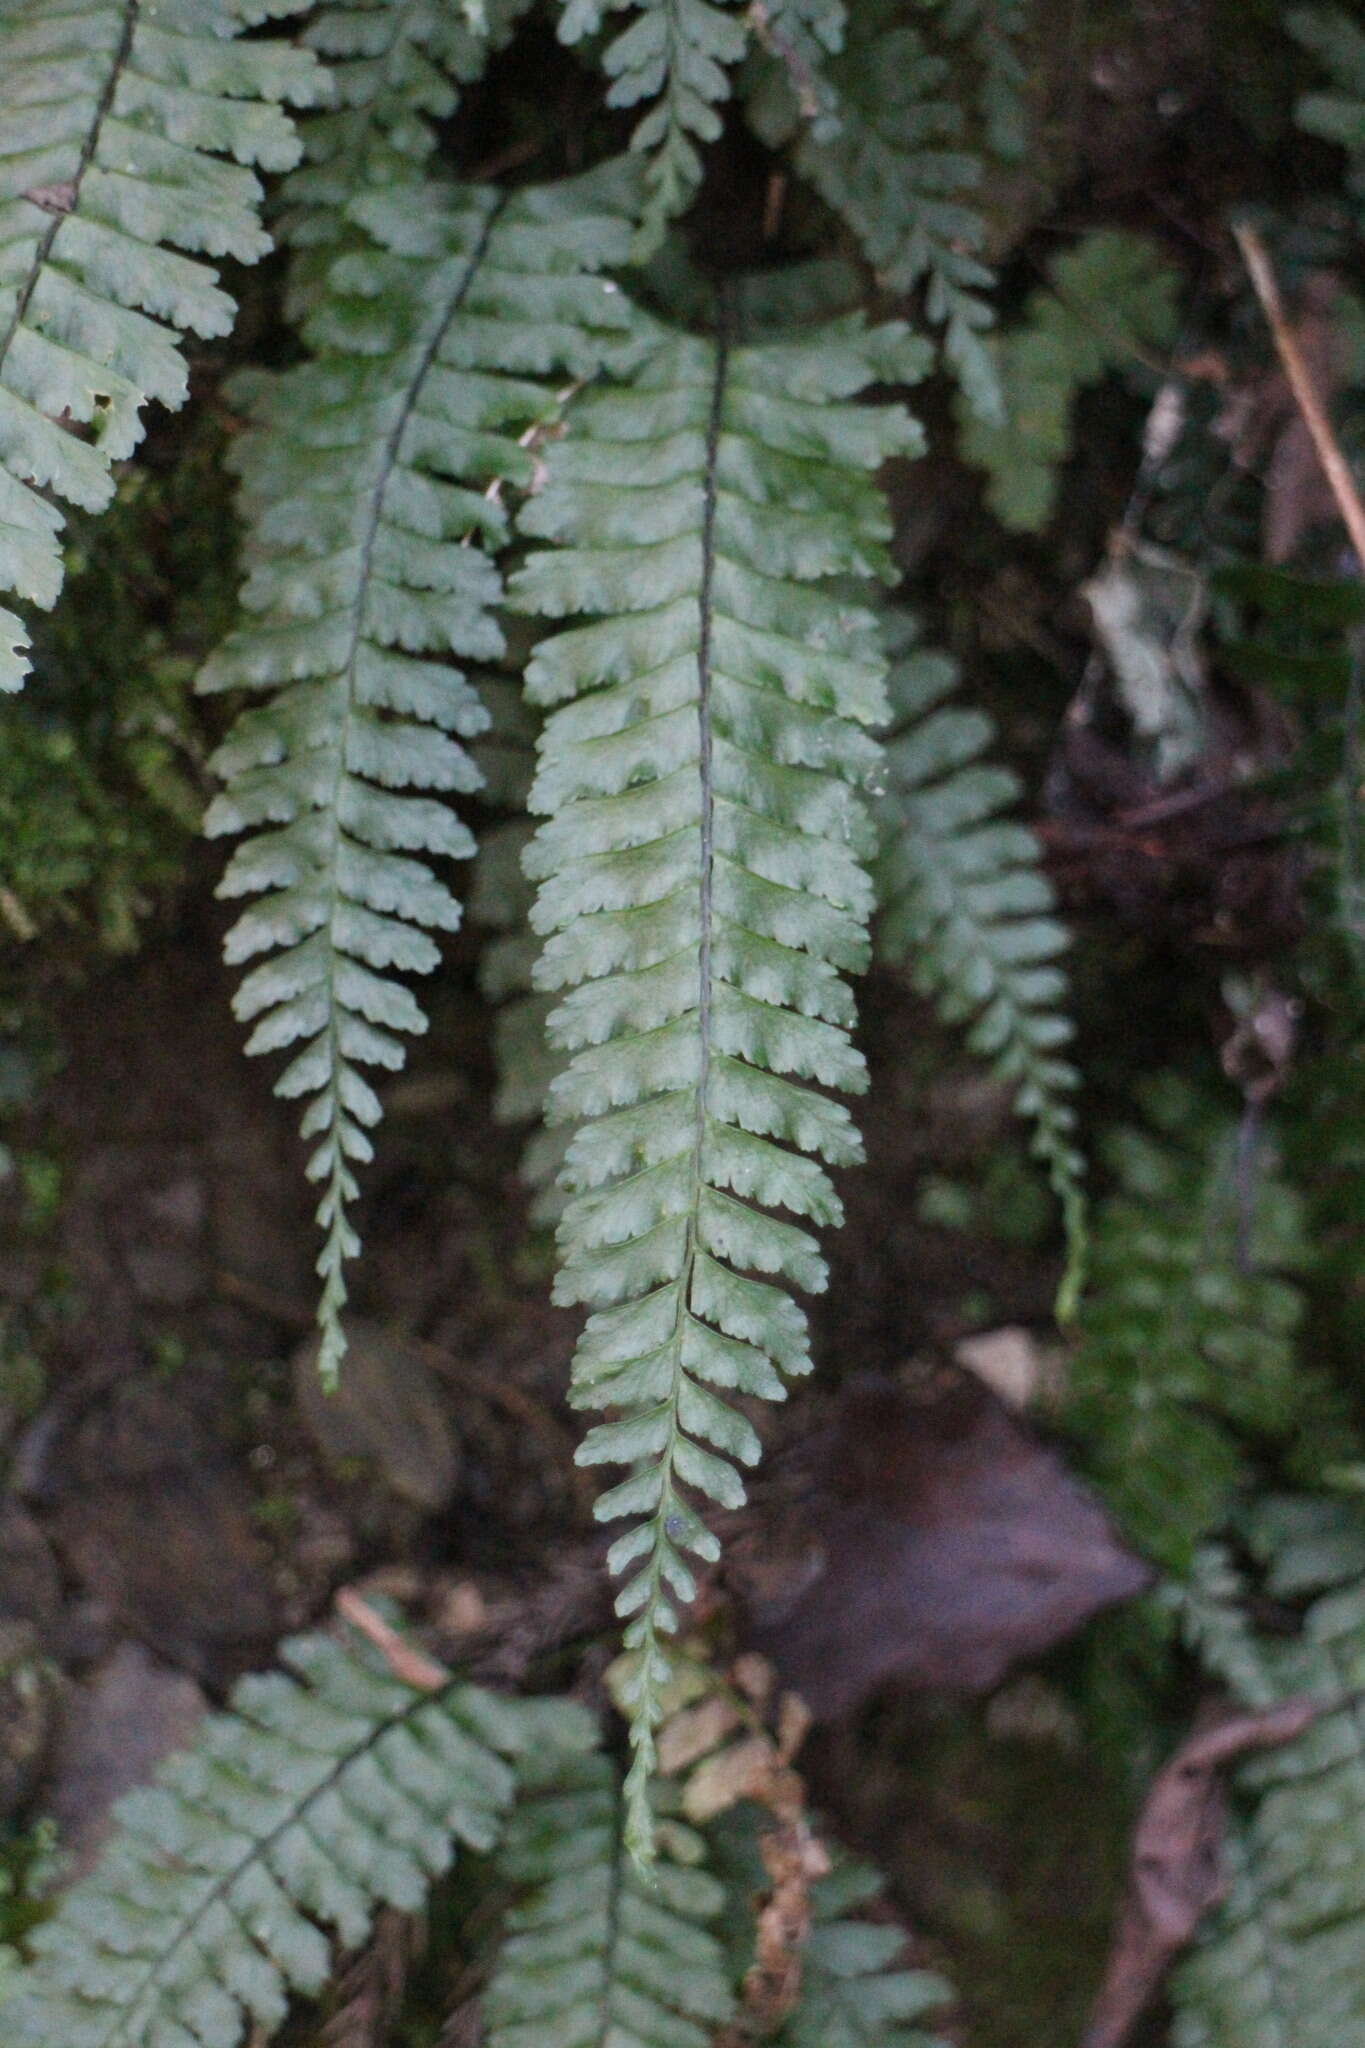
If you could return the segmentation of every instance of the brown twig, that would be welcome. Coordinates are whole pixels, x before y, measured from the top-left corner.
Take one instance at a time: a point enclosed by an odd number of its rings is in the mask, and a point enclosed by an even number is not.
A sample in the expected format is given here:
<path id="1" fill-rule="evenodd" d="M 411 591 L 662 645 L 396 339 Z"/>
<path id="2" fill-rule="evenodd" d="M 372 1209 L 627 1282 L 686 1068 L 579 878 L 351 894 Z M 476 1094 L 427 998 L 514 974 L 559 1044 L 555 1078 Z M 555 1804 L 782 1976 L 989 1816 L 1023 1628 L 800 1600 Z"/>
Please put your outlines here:
<path id="1" fill-rule="evenodd" d="M 1293 329 L 1287 317 L 1270 257 L 1256 229 L 1241 223 L 1232 229 L 1251 281 L 1266 318 L 1284 372 L 1360 564 L 1365 568 L 1365 511 L 1351 469 L 1344 456 Z"/>
<path id="2" fill-rule="evenodd" d="M 395 1677 L 418 1691 L 437 1691 L 453 1682 L 454 1673 L 403 1638 L 353 1587 L 342 1587 L 336 1593 L 334 1603 L 337 1612 L 379 1650 Z"/>

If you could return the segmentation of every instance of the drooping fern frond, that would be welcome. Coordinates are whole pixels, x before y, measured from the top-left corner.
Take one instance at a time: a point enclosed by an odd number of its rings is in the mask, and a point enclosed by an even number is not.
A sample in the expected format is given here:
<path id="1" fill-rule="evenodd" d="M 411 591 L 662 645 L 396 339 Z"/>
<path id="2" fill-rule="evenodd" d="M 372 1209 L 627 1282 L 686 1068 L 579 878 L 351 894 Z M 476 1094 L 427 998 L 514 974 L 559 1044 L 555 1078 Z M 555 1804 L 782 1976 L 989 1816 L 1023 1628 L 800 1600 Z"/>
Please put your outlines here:
<path id="1" fill-rule="evenodd" d="M 825 67 L 837 104 L 837 131 L 817 125 L 799 136 L 794 153 L 796 168 L 849 227 L 886 288 L 902 293 L 924 285 L 928 319 L 944 331 L 943 349 L 971 408 L 990 420 L 1001 417 L 997 375 L 981 334 L 995 316 L 984 294 L 994 277 L 981 257 L 985 222 L 964 196 L 980 181 L 981 159 L 962 146 L 962 111 L 947 88 L 948 60 L 928 49 L 918 29 L 904 22 L 891 0 L 861 0 L 851 13 L 846 48 Z M 771 86 L 750 105 L 758 129 L 770 146 L 783 146 L 796 135 L 803 116 L 794 90 L 774 91 Z"/>
<path id="2" fill-rule="evenodd" d="M 290 308 L 297 318 L 324 287 L 329 264 L 345 246 L 364 240 L 346 209 L 364 190 L 387 185 L 409 186 L 423 172 L 436 146 L 438 124 L 454 116 L 462 88 L 480 77 L 491 54 L 504 44 L 530 0 L 488 0 L 479 9 L 429 0 L 339 0 L 314 12 L 302 38 L 327 63 L 333 86 L 332 105 L 300 125 L 304 161 L 284 182 L 280 235 L 296 251 L 290 281 Z"/>
<path id="3" fill-rule="evenodd" d="M 732 2009 L 722 1947 L 708 1926 L 725 1902 L 721 1885 L 700 1864 L 704 1844 L 692 1831 L 670 1821 L 660 1832 L 659 1854 L 647 1877 L 636 1868 L 624 1840 L 622 1797 L 613 1766 L 602 1756 L 566 1756 L 544 1770 L 529 1757 L 519 1773 L 527 1787 L 507 1828 L 496 1859 L 497 1874 L 514 1892 L 496 1968 L 482 2008 L 489 2048 L 705 2048 Z"/>
<path id="4" fill-rule="evenodd" d="M 967 1027 L 967 1043 L 1013 1089 L 1018 1110 L 1033 1126 L 1032 1143 L 1062 1207 L 1068 1247 L 1067 1273 L 1059 1297 L 1059 1313 L 1073 1311 L 1084 1269 L 1086 1234 L 1084 1163 L 1075 1143 L 1075 1069 L 1063 1050 L 1073 1033 L 1065 1008 L 1067 985 L 1059 960 L 1068 942 L 1034 834 L 1003 814 L 1017 805 L 1021 789 L 1013 772 L 986 760 L 996 734 L 986 713 L 947 702 L 958 678 L 951 659 L 916 646 L 913 624 L 902 614 L 887 629 L 893 657 L 888 686 L 895 723 L 887 746 L 877 941 L 879 956 L 891 965 L 907 967 L 917 988 L 934 1002 L 945 1024 Z"/>
<path id="5" fill-rule="evenodd" d="M 363 1942 L 381 1902 L 413 1912 L 460 1845 L 484 1852 L 497 1840 L 515 1788 L 510 1755 L 587 1746 L 593 1735 L 587 1717 L 569 1703 L 506 1701 L 459 1681 L 434 1694 L 413 1692 L 371 1661 L 322 1635 L 285 1645 L 285 1670 L 241 1681 L 227 1710 L 205 1721 L 192 1748 L 163 1767 L 155 1784 L 120 1801 L 115 1834 L 95 1872 L 75 1886 L 32 1938 L 32 1958 L 4 2009 L 4 2039 L 15 2048 L 235 2048 L 249 2029 L 262 2042 L 282 2023 L 291 1993 L 316 1993 L 331 1973 L 329 1930 L 347 1947 Z"/>
<path id="6" fill-rule="evenodd" d="M 1108 375 L 1162 356 L 1176 333 L 1178 275 L 1146 237 L 1118 229 L 1099 229 L 1087 234 L 1050 264 L 1049 284 L 1030 293 L 1021 322 L 998 340 L 995 351 L 1004 402 L 1003 417 L 993 420 L 965 406 L 962 419 L 963 458 L 987 470 L 990 507 L 1007 527 L 1023 531 L 1041 530 L 1054 510 L 1059 468 L 1071 449 L 1071 414 L 1078 392 Z"/>
<path id="7" fill-rule="evenodd" d="M 282 104 L 310 105 L 326 87 L 313 55 L 274 40 L 243 40 L 244 12 L 218 0 L 2 0 L 0 15 L 0 592 L 48 609 L 61 589 L 61 513 L 49 495 L 97 512 L 113 495 L 112 464 L 130 454 L 142 435 L 141 409 L 149 399 L 178 407 L 188 391 L 182 336 L 223 336 L 234 310 L 206 256 L 252 262 L 271 246 L 260 222 L 261 187 L 251 167 L 281 170 L 296 162 L 300 147 Z M 0 607 L 0 691 L 17 689 L 28 667 L 26 631 L 16 614 Z"/>
<path id="8" fill-rule="evenodd" d="M 1305 1308 L 1297 1277 L 1307 1260 L 1302 1204 L 1280 1174 L 1270 1141 L 1262 1136 L 1255 1158 L 1247 1158 L 1235 1119 L 1218 1116 L 1173 1077 L 1165 1077 L 1145 1101 L 1154 1128 L 1121 1130 L 1102 1148 L 1117 1185 L 1096 1211 L 1091 1260 L 1093 1285 L 1079 1316 L 1079 1346 L 1071 1362 L 1066 1419 L 1085 1444 L 1087 1461 L 1128 1534 L 1157 1561 L 1183 1576 L 1197 1544 L 1224 1523 L 1245 1477 L 1251 1446 L 1279 1442 L 1303 1460 L 1320 1440 L 1325 1464 L 1349 1453 L 1345 1434 L 1335 1447 L 1332 1408 L 1294 1342 Z"/>
<path id="9" fill-rule="evenodd" d="M 1299 1740 L 1257 1758 L 1238 1774 L 1238 1811 L 1223 1851 L 1230 1880 L 1228 1896 L 1201 1932 L 1195 1952 L 1178 1967 L 1172 1982 L 1173 2048 L 1361 2048 L 1365 2033 L 1365 1729 L 1360 1703 L 1361 1674 L 1365 1667 L 1365 1587 L 1358 1580 L 1325 1594 L 1310 1608 L 1297 1639 L 1264 1642 L 1264 1661 L 1279 1699 L 1306 1694 L 1323 1702 L 1326 1711 Z"/>
<path id="10" fill-rule="evenodd" d="M 242 712 L 213 764 L 227 786 L 208 812 L 209 833 L 245 833 L 219 893 L 262 898 L 234 924 L 226 944 L 230 963 L 270 954 L 240 986 L 235 1011 L 254 1025 L 249 1052 L 298 1046 L 277 1090 L 307 1100 L 302 1133 L 315 1141 L 308 1172 L 320 1184 L 322 1375 L 333 1376 L 343 1351 L 344 1266 L 358 1244 L 347 1212 L 381 1107 L 362 1067 L 398 1068 L 404 1032 L 422 1031 L 425 1018 L 400 974 L 429 971 L 438 958 L 431 932 L 455 929 L 460 907 L 427 858 L 468 856 L 472 837 L 444 799 L 478 782 L 463 742 L 488 722 L 472 683 L 444 658 L 483 661 L 500 653 L 499 578 L 487 551 L 504 537 L 507 516 L 490 483 L 529 481 L 534 459 L 517 437 L 556 409 L 548 373 L 590 374 L 630 320 L 620 293 L 591 273 L 625 256 L 629 190 L 612 172 L 506 197 L 489 188 L 385 188 L 354 203 L 357 217 L 381 246 L 341 256 L 308 329 L 315 359 L 257 389 L 255 427 L 238 452 L 248 526 L 245 621 L 203 669 L 204 690 L 247 689 L 267 700 Z"/>
<path id="11" fill-rule="evenodd" d="M 821 580 L 886 574 L 887 511 L 869 472 L 919 439 L 904 411 L 848 403 L 869 380 L 909 381 L 923 370 L 925 351 L 897 326 L 868 330 L 857 317 L 769 347 L 679 336 L 663 341 L 628 389 L 585 394 L 523 519 L 528 532 L 565 544 L 536 554 L 512 582 L 518 604 L 546 616 L 603 615 L 541 643 L 526 675 L 530 696 L 549 707 L 531 808 L 546 815 L 527 860 L 539 886 L 540 986 L 567 992 L 550 1020 L 553 1042 L 574 1056 L 553 1090 L 552 1117 L 582 1120 L 567 1153 L 559 1299 L 593 1308 L 575 1361 L 574 1401 L 618 1414 L 589 1433 L 580 1457 L 637 1468 L 598 1503 L 600 1518 L 630 1517 L 610 1561 L 631 1576 L 617 1603 L 637 1655 L 630 1835 L 637 1848 L 648 1840 L 646 1790 L 667 1659 L 661 1644 L 695 1585 L 684 1551 L 713 1559 L 717 1548 L 688 1495 L 735 1504 L 744 1496 L 734 1465 L 758 1456 L 757 1435 L 712 1389 L 781 1398 L 784 1374 L 808 1369 L 805 1316 L 762 1272 L 809 1291 L 825 1284 L 814 1238 L 765 1212 L 780 1207 L 819 1224 L 837 1221 L 840 1207 L 818 1159 L 843 1165 L 860 1155 L 849 1111 L 806 1085 L 860 1089 L 864 1069 L 847 1036 L 854 1009 L 842 975 L 865 964 L 870 827 L 858 792 L 879 758 L 867 731 L 885 712 L 876 618 Z"/>
<path id="12" fill-rule="evenodd" d="M 689 203 L 700 181 L 703 166 L 697 144 L 715 141 L 722 127 L 717 108 L 731 93 L 729 71 L 745 53 L 747 34 L 744 17 L 731 0 L 562 0 L 558 36 L 570 46 L 599 31 L 604 14 L 633 4 L 633 20 L 608 42 L 600 60 L 610 82 L 606 100 L 611 107 L 632 107 L 647 99 L 652 103 L 633 131 L 631 147 L 648 159 L 644 175 L 644 204 L 633 252 L 639 260 L 654 253 L 669 222 Z"/>

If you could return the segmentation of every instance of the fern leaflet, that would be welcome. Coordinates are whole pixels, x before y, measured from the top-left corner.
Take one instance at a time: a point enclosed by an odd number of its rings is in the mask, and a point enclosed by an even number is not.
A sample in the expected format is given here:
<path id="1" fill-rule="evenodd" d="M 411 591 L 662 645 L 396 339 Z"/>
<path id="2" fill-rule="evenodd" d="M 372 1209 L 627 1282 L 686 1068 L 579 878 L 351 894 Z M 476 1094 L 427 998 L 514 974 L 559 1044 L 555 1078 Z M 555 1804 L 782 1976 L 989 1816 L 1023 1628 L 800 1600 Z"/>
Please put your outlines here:
<path id="1" fill-rule="evenodd" d="M 1011 1086 L 1062 1209 L 1069 1251 L 1058 1313 L 1072 1313 L 1083 1273 L 1086 1235 L 1082 1158 L 1074 1142 L 1076 1070 L 1062 1052 L 1072 1033 L 1065 1011 L 1066 981 L 1057 961 L 1068 943 L 1032 832 L 1000 815 L 1019 801 L 1019 784 L 1012 772 L 985 762 L 995 731 L 983 711 L 944 704 L 958 677 L 950 659 L 915 646 L 913 625 L 901 617 L 888 634 L 894 657 L 888 685 L 896 724 L 887 747 L 887 792 L 879 867 L 878 955 L 894 966 L 908 965 L 917 988 L 934 1001 L 945 1024 L 968 1025 L 967 1043 Z"/>
<path id="2" fill-rule="evenodd" d="M 222 336 L 231 326 L 233 305 L 200 255 L 255 261 L 270 245 L 259 220 L 261 188 L 250 166 L 278 171 L 297 161 L 299 143 L 280 103 L 309 104 L 323 92 L 325 79 L 311 54 L 271 40 L 241 40 L 242 16 L 222 0 L 3 0 L 0 11 L 4 98 L 0 111 L 0 591 L 49 609 L 61 589 L 60 513 L 44 492 L 92 511 L 104 510 L 113 495 L 112 464 L 130 454 L 142 436 L 141 408 L 150 398 L 175 408 L 187 395 L 182 335 Z M 0 691 L 17 689 L 28 667 L 28 637 L 18 616 L 0 607 Z"/>
<path id="3" fill-rule="evenodd" d="M 493 0 L 476 28 L 470 10 L 427 0 L 346 0 L 317 10 L 302 38 L 329 66 L 335 104 L 301 124 L 304 163 L 285 180 L 280 235 L 296 251 L 290 279 L 290 310 L 299 317 L 324 289 L 330 261 L 346 246 L 364 240 L 346 211 L 353 199 L 369 187 L 413 184 L 436 148 L 436 124 L 455 114 L 462 87 L 480 78 L 490 54 L 504 43 L 530 0 Z"/>
<path id="4" fill-rule="evenodd" d="M 1106 228 L 1085 235 L 1050 265 L 1050 284 L 1031 293 L 1020 324 L 1002 337 L 995 350 L 1004 401 L 1004 417 L 993 421 L 963 407 L 962 453 L 988 472 L 988 500 L 999 519 L 1011 529 L 1033 531 L 1043 528 L 1055 507 L 1058 469 L 1071 450 L 1070 411 L 1080 390 L 1170 347 L 1176 333 L 1178 275 L 1146 237 Z"/>
<path id="5" fill-rule="evenodd" d="M 671 1821 L 660 1832 L 661 1853 L 646 1878 L 635 1868 L 623 1841 L 622 1800 L 613 1767 L 601 1756 L 566 1756 L 538 1769 L 529 1758 L 520 1772 L 529 1789 L 517 1806 L 496 1857 L 498 1873 L 520 1896 L 508 1916 L 496 1970 L 484 2003 L 488 2048 L 707 2048 L 714 2027 L 728 2018 L 732 2004 L 721 1946 L 706 1924 L 717 1916 L 724 1899 L 720 1884 L 697 1864 L 703 1845 L 691 1831 Z"/>
<path id="6" fill-rule="evenodd" d="M 634 251 L 637 260 L 653 254 L 669 221 L 688 204 L 701 178 L 702 164 L 697 144 L 716 140 L 722 127 L 716 108 L 730 93 L 728 70 L 743 56 L 747 42 L 744 18 L 723 0 L 640 0 L 631 23 L 608 43 L 600 61 L 611 82 L 606 99 L 611 107 L 631 107 L 646 99 L 653 101 L 633 132 L 631 148 L 648 156 L 644 205 Z M 560 40 L 571 45 L 598 30 L 603 14 L 628 4 L 628 0 L 563 0 L 559 26 Z"/>
<path id="7" fill-rule="evenodd" d="M 924 284 L 928 319 L 944 330 L 944 352 L 972 408 L 991 420 L 1000 418 L 1000 397 L 994 365 L 981 336 L 995 316 L 983 293 L 994 277 L 981 257 L 985 222 L 963 197 L 980 179 L 981 159 L 961 147 L 962 111 L 946 93 L 948 61 L 928 50 L 916 29 L 902 22 L 890 0 L 863 0 L 851 15 L 846 48 L 826 68 L 837 106 L 837 130 L 819 122 L 800 137 L 793 154 L 796 168 L 852 231 L 885 287 L 902 294 Z M 772 79 L 750 107 L 757 128 L 770 147 L 782 147 L 795 134 L 802 114 L 793 90 L 775 91 Z"/>
<path id="8" fill-rule="evenodd" d="M 857 1916 L 857 1909 L 880 1899 L 883 1886 L 875 1871 L 863 1863 L 842 1859 L 812 1889 L 813 1926 L 801 1953 L 801 2000 L 777 2037 L 779 2048 L 946 2048 L 946 2044 L 919 2024 L 924 2014 L 943 2004 L 951 1992 L 944 1980 L 930 1972 L 896 1966 L 906 1947 L 903 1929 Z"/>
<path id="9" fill-rule="evenodd" d="M 551 1019 L 552 1040 L 574 1057 L 553 1089 L 552 1118 L 583 1120 L 567 1152 L 559 1300 L 593 1307 L 575 1362 L 574 1401 L 620 1414 L 588 1434 L 581 1459 L 637 1467 L 599 1502 L 599 1517 L 633 1521 L 611 1552 L 612 1569 L 632 1572 L 618 1602 L 637 1661 L 630 1788 L 632 1846 L 649 1840 L 646 1792 L 667 1659 L 660 1644 L 695 1585 L 683 1551 L 714 1559 L 716 1543 L 685 1496 L 694 1492 L 732 1506 L 744 1497 L 733 1463 L 758 1457 L 756 1434 L 711 1389 L 781 1398 L 785 1373 L 808 1370 L 805 1317 L 757 1271 L 818 1290 L 825 1272 L 811 1236 L 763 1212 L 781 1207 L 821 1224 L 838 1220 L 839 1202 L 813 1154 L 842 1165 L 860 1154 L 849 1112 L 802 1084 L 860 1089 L 865 1073 L 847 1037 L 854 1009 L 842 975 L 865 964 L 870 829 L 858 791 L 879 757 L 864 729 L 885 713 L 876 617 L 812 581 L 887 573 L 887 511 L 867 472 L 919 439 L 903 411 L 846 403 L 869 380 L 908 381 L 923 369 L 924 351 L 895 326 L 868 331 L 857 318 L 770 347 L 679 337 L 664 340 L 628 389 L 587 393 L 575 409 L 572 435 L 549 452 L 547 485 L 523 515 L 528 532 L 568 544 L 536 554 L 512 584 L 519 604 L 544 615 L 604 614 L 541 644 L 527 672 L 531 698 L 549 707 L 531 808 L 548 816 L 531 847 L 542 988 L 567 991 Z"/>
<path id="10" fill-rule="evenodd" d="M 316 358 L 257 389 L 256 426 L 238 453 L 249 530 L 244 623 L 204 667 L 200 687 L 264 692 L 267 702 L 243 710 L 213 764 L 227 786 L 208 812 L 209 833 L 245 833 L 219 893 L 262 897 L 228 933 L 229 962 L 270 954 L 242 983 L 234 1008 L 255 1026 L 247 1050 L 265 1053 L 303 1042 L 277 1084 L 282 1095 L 308 1098 L 302 1133 L 316 1141 L 308 1172 L 320 1184 L 322 1375 L 333 1377 L 344 1349 L 345 1264 L 359 1243 L 347 1213 L 381 1105 L 361 1066 L 401 1066 L 403 1033 L 424 1029 L 422 1010 L 395 972 L 428 972 L 439 956 L 430 932 L 455 929 L 460 907 L 421 856 L 467 857 L 473 839 L 442 797 L 473 788 L 478 778 L 462 742 L 485 727 L 487 716 L 464 672 L 433 657 L 492 659 L 503 644 L 493 613 L 501 584 L 486 549 L 502 540 L 507 518 L 490 480 L 529 481 L 533 459 L 515 436 L 555 409 L 542 378 L 553 369 L 588 374 L 631 318 L 620 295 L 590 272 L 624 256 L 628 229 L 622 182 L 610 173 L 507 197 L 487 188 L 383 189 L 354 202 L 356 216 L 382 246 L 341 256 L 308 330 Z"/>
<path id="11" fill-rule="evenodd" d="M 1332 89 L 1303 95 L 1296 106 L 1296 119 L 1303 130 L 1339 144 L 1353 161 L 1352 183 L 1359 194 L 1365 187 L 1365 30 L 1342 9 L 1328 6 L 1291 7 L 1284 20 L 1290 34 L 1315 55 L 1332 79 Z"/>
<path id="12" fill-rule="evenodd" d="M 33 1956 L 5 2007 L 6 2040 L 18 2048 L 235 2048 L 251 2023 L 265 2040 L 283 2021 L 291 1992 L 316 1993 L 330 1975 L 329 1927 L 347 1947 L 363 1942 L 380 1903 L 415 1911 L 460 1844 L 483 1852 L 495 1843 L 512 1800 L 514 1774 L 504 1758 L 526 1748 L 585 1747 L 593 1732 L 584 1715 L 566 1703 L 510 1702 L 457 1682 L 436 1694 L 416 1693 L 326 1636 L 310 1636 L 284 1646 L 285 1671 L 245 1678 L 235 1689 L 230 1708 L 205 1722 L 192 1748 L 163 1767 L 156 1783 L 119 1803 L 117 1830 L 97 1870 L 72 1889 L 32 1940 Z"/>

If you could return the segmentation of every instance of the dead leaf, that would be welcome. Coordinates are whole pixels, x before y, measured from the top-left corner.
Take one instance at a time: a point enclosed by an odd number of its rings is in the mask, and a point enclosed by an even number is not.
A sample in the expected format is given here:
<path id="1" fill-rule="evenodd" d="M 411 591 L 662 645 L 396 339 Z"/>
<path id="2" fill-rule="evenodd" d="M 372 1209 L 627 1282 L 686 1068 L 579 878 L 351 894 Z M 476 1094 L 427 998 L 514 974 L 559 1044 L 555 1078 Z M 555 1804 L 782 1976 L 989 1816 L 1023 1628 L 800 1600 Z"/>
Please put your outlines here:
<path id="1" fill-rule="evenodd" d="M 913 1396 L 889 1379 L 863 1379 L 844 1388 L 834 1426 L 801 1448 L 799 1469 L 785 1476 L 786 1498 L 763 1513 L 763 1495 L 731 1539 L 731 1580 L 751 1618 L 750 1641 L 775 1663 L 784 1685 L 800 1693 L 818 1720 L 850 1711 L 888 1677 L 911 1685 L 980 1693 L 993 1688 L 1011 1664 L 1063 1640 L 1099 1609 L 1137 1594 L 1150 1583 L 1150 1569 L 1120 1543 L 1098 1501 L 1069 1474 L 1060 1456 L 1033 1435 L 977 1379 L 953 1372 Z"/>
<path id="2" fill-rule="evenodd" d="M 402 2004 L 409 1968 L 420 1945 L 420 1923 L 391 1907 L 382 1907 L 369 1942 L 350 1959 L 337 1979 L 332 2009 L 317 2037 L 317 2048 L 387 2048 Z"/>
<path id="3" fill-rule="evenodd" d="M 1194 1935 L 1204 1916 L 1223 1896 L 1227 1883 L 1221 1862 L 1226 1806 L 1220 1771 L 1250 1751 L 1277 1746 L 1302 1734 L 1324 1709 L 1325 1703 L 1299 1697 L 1261 1711 L 1235 1714 L 1191 1736 L 1154 1779 L 1135 1830 L 1128 1891 L 1101 1987 L 1095 2001 L 1081 2048 L 1120 2048 L 1155 1994 L 1172 1961 Z"/>

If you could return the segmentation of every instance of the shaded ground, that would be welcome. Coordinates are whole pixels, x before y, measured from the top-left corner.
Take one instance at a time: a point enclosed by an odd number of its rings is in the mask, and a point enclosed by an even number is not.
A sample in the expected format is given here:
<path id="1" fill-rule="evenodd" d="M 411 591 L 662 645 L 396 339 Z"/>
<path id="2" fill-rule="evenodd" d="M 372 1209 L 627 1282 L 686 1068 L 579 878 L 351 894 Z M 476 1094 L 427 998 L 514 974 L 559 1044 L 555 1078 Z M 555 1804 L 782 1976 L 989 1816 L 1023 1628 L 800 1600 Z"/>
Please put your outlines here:
<path id="1" fill-rule="evenodd" d="M 365 1194 L 366 1255 L 356 1275 L 358 1385 L 333 1405 L 319 1401 L 308 1368 L 312 1226 L 291 1120 L 261 1067 L 244 1061 L 211 931 L 193 925 L 58 999 L 53 1074 L 6 1126 L 16 1167 L 4 1185 L 0 1231 L 6 1379 L 0 1406 L 0 1670 L 10 1706 L 0 1744 L 0 1825 L 51 1812 L 78 1864 L 95 1851 L 107 1808 L 242 1670 L 268 1661 L 278 1635 L 325 1614 L 335 1587 L 372 1574 L 453 1642 L 592 1541 L 586 1481 L 571 1465 L 575 1426 L 562 1403 L 577 1317 L 549 1306 L 550 1248 L 529 1233 L 516 1170 L 520 1138 L 492 1123 L 485 1014 L 454 974 L 410 1071 L 389 1089 L 381 1155 Z M 897 1692 L 832 1727 L 811 1753 L 818 1795 L 850 1837 L 876 1852 L 909 1910 L 966 1989 L 966 2039 L 1001 2046 L 1035 2040 L 1040 2026 L 1074 2032 L 1102 1955 L 1122 1850 L 1122 1794 L 1076 1806 L 1079 1734 L 1054 1687 L 1015 1678 L 985 1710 Z M 1050 1224 L 1010 1165 L 1012 1140 L 999 1092 L 942 1064 L 915 1007 L 889 985 L 872 985 L 867 1041 L 885 1084 L 869 1133 L 869 1168 L 846 1179 L 850 1212 L 828 1301 L 815 1309 L 824 1385 L 782 1421 L 778 1448 L 822 1412 L 834 1381 L 934 1357 L 981 1322 L 1046 1323 L 1055 1274 L 1033 1239 Z M 987 1152 L 999 1154 L 993 1236 L 924 1220 L 952 1216 Z"/>

